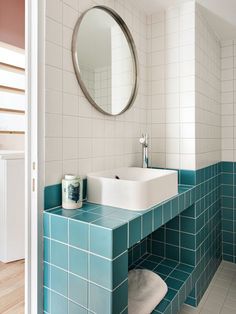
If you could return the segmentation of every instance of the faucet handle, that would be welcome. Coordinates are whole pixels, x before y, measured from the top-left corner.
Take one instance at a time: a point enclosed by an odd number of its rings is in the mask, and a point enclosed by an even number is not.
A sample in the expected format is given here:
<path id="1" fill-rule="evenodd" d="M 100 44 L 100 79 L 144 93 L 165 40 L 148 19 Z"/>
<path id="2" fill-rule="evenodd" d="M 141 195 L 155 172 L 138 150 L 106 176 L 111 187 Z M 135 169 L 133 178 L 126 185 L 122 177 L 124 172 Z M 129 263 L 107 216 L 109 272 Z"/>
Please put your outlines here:
<path id="1" fill-rule="evenodd" d="M 142 137 L 140 137 L 139 142 L 141 144 L 145 144 L 145 139 L 142 135 Z"/>
<path id="2" fill-rule="evenodd" d="M 148 142 L 148 134 L 146 133 L 144 134 L 142 134 L 142 136 L 139 140 L 139 142 L 143 145 L 147 146 Z"/>

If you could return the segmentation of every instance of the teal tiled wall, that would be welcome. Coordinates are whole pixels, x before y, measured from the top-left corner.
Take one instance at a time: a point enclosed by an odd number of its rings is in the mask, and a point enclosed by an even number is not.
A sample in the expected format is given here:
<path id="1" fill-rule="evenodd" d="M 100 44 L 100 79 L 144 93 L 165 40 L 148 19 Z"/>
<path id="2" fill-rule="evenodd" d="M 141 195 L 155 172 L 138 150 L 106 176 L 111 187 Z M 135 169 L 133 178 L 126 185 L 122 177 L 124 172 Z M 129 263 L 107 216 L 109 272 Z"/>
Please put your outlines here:
<path id="1" fill-rule="evenodd" d="M 179 177 L 182 183 L 187 184 L 196 185 L 195 203 L 179 215 L 157 230 L 149 236 L 149 248 L 151 253 L 161 257 L 175 260 L 181 263 L 187 264 L 196 267 L 195 278 L 196 282 L 195 287 L 186 302 L 196 306 L 200 300 L 217 268 L 221 258 L 222 247 L 221 236 L 221 210 L 220 205 L 221 163 L 195 171 L 179 171 Z"/>
<path id="2" fill-rule="evenodd" d="M 236 163 L 232 162 L 221 162 L 221 197 L 222 219 L 222 233 L 223 255 L 223 259 L 232 262 L 236 263 L 236 207 L 235 203 L 236 197 Z"/>

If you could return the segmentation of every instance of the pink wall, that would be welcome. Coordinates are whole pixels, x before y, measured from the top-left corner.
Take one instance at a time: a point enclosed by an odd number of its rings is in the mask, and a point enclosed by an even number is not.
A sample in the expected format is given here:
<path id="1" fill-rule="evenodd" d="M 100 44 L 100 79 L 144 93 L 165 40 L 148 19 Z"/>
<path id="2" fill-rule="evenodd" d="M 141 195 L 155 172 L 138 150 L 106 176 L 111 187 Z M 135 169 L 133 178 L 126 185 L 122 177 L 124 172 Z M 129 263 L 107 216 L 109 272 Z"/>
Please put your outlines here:
<path id="1" fill-rule="evenodd" d="M 25 26 L 24 27 L 25 21 L 25 0 L 0 0 L 0 41 L 16 46 L 22 48 L 25 46 L 24 41 L 25 34 L 24 30 Z"/>

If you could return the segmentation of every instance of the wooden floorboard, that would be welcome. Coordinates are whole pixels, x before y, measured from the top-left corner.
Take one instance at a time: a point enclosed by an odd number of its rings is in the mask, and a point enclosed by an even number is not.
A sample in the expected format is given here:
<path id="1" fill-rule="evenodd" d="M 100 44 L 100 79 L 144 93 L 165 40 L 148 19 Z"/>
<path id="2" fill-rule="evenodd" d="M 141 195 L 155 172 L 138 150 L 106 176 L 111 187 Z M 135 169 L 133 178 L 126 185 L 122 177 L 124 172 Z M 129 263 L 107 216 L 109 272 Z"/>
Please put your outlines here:
<path id="1" fill-rule="evenodd" d="M 24 314 L 24 260 L 20 260 L 22 261 L 18 261 L 6 264 L 0 262 L 0 314 Z"/>

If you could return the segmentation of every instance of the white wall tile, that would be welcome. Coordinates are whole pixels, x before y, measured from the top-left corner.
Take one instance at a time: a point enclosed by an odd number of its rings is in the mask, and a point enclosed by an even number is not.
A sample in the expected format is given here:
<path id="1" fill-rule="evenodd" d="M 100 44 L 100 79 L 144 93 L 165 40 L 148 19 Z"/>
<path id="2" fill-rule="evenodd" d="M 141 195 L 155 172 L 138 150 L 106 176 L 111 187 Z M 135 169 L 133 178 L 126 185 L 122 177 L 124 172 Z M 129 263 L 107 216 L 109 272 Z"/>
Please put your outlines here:
<path id="1" fill-rule="evenodd" d="M 226 41 L 221 43 L 221 58 L 222 56 L 221 63 L 221 101 L 222 104 L 221 109 L 221 128 L 222 126 L 221 135 L 221 157 L 223 161 L 236 161 L 236 137 L 235 126 L 236 122 L 235 115 L 236 109 L 235 105 L 236 93 L 236 85 L 235 83 L 236 73 L 234 69 L 236 62 L 235 49 L 233 41 Z"/>
<path id="2" fill-rule="evenodd" d="M 54 20 L 50 18 L 46 18 L 46 40 L 61 46 L 62 44 L 62 25 L 61 23 Z"/>
<path id="3" fill-rule="evenodd" d="M 141 165 L 142 157 L 141 147 L 138 141 L 139 136 L 146 131 L 147 116 L 146 111 L 148 104 L 148 78 L 147 71 L 148 51 L 147 47 L 148 37 L 153 36 L 153 43 L 149 42 L 149 56 L 153 51 L 153 60 L 159 60 L 156 64 L 157 68 L 152 70 L 153 90 L 155 94 L 154 99 L 162 106 L 162 94 L 164 95 L 164 85 L 163 81 L 165 71 L 163 66 L 165 58 L 163 50 L 165 45 L 164 30 L 164 13 L 158 13 L 148 20 L 145 14 L 123 0 L 108 1 L 104 0 L 99 1 L 71 0 L 49 0 L 46 6 L 46 48 L 45 73 L 46 80 L 45 84 L 46 104 L 45 130 L 46 154 L 45 175 L 46 185 L 58 183 L 65 172 L 78 172 L 85 176 L 88 172 L 111 168 L 116 166 Z M 82 12 L 98 3 L 102 5 L 107 5 L 118 11 L 129 27 L 135 40 L 140 66 L 140 85 L 136 100 L 132 108 L 122 115 L 116 118 L 103 115 L 94 109 L 84 96 L 78 84 L 74 71 L 71 56 L 71 40 L 74 25 Z M 156 117 L 156 121 L 161 122 L 161 115 Z M 164 148 L 163 140 L 160 147 Z M 147 30 L 149 24 L 149 35 Z M 151 18 L 154 25 L 151 24 Z"/>

